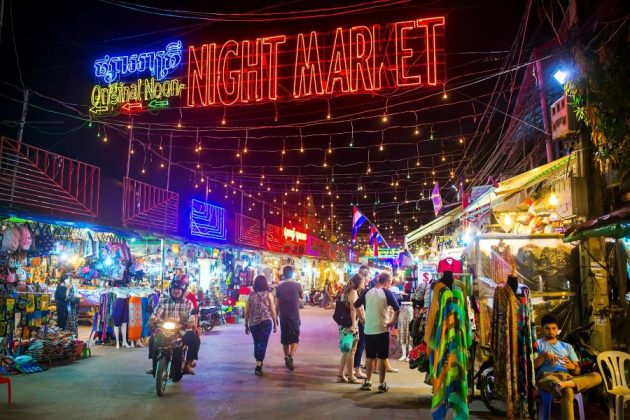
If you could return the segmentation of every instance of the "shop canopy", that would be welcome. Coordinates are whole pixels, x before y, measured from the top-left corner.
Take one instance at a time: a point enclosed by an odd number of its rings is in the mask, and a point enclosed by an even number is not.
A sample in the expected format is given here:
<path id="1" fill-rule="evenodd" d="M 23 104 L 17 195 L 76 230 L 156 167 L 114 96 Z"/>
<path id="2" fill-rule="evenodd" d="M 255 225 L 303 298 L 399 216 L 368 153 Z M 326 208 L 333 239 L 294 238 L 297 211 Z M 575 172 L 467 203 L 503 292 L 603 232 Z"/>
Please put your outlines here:
<path id="1" fill-rule="evenodd" d="M 435 219 L 429 223 L 405 235 L 405 238 L 408 245 L 432 233 L 433 233 L 446 226 L 456 219 L 462 212 L 461 206 L 456 207 L 445 214 Z"/>
<path id="2" fill-rule="evenodd" d="M 630 205 L 609 214 L 594 219 L 572 228 L 568 230 L 563 241 L 568 242 L 578 241 L 596 237 L 604 237 L 617 238 L 630 237 Z"/>
<path id="3" fill-rule="evenodd" d="M 571 160 L 576 158 L 574 154 L 570 154 L 566 156 L 513 177 L 507 180 L 500 182 L 498 188 L 494 188 L 494 193 L 498 196 L 515 193 L 528 188 L 548 178 L 551 174 L 568 166 Z"/>

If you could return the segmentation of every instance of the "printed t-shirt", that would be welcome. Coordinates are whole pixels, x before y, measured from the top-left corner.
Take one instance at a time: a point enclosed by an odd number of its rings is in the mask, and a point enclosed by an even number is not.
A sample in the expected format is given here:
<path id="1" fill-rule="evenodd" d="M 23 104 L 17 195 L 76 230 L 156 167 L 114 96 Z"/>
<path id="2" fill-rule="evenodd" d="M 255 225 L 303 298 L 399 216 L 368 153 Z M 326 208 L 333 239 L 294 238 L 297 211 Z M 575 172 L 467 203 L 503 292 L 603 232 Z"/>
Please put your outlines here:
<path id="1" fill-rule="evenodd" d="M 382 334 L 388 332 L 388 325 L 387 307 L 391 306 L 395 311 L 399 311 L 399 306 L 395 297 L 389 290 L 379 287 L 375 287 L 362 294 L 355 303 L 355 309 L 365 305 L 365 327 L 364 331 L 366 335 L 371 335 Z"/>

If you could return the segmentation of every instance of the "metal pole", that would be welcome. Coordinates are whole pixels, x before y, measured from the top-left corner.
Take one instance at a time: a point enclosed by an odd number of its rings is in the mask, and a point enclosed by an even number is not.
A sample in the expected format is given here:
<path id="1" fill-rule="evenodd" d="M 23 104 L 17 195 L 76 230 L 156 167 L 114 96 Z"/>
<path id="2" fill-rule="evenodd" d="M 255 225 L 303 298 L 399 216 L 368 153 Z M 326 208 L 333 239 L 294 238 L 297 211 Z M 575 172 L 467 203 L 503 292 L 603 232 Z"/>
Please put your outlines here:
<path id="1" fill-rule="evenodd" d="M 532 53 L 535 63 L 535 71 L 540 100 L 543 123 L 545 134 L 545 142 L 547 162 L 552 162 L 554 159 L 551 132 L 551 126 L 550 122 L 549 109 L 544 88 L 544 75 L 541 62 L 538 58 L 538 50 L 534 49 Z"/>
<path id="2" fill-rule="evenodd" d="M 165 242 L 166 236 L 165 238 L 166 223 L 168 204 L 167 204 L 165 212 L 164 226 L 163 233 L 161 240 L 161 275 L 160 290 L 163 291 L 164 289 L 165 265 L 165 259 L 166 255 Z M 169 152 L 167 172 L 167 177 L 166 188 L 168 194 L 170 187 L 171 163 L 172 161 L 173 137 L 172 133 L 171 131 L 169 142 Z"/>
<path id="3" fill-rule="evenodd" d="M 23 133 L 28 111 L 28 104 L 30 93 L 29 89 L 27 87 L 23 92 L 23 105 L 21 117 L 18 129 L 17 138 L 17 144 L 16 157 L 14 165 L 12 172 L 11 193 L 10 194 L 9 207 L 13 207 L 13 202 L 15 191 L 15 185 L 17 178 L 17 172 L 20 161 L 20 156 Z"/>
<path id="4" fill-rule="evenodd" d="M 1 39 L 3 23 L 4 9 L 4 0 L 0 0 L 0 46 L 1 44 Z"/>

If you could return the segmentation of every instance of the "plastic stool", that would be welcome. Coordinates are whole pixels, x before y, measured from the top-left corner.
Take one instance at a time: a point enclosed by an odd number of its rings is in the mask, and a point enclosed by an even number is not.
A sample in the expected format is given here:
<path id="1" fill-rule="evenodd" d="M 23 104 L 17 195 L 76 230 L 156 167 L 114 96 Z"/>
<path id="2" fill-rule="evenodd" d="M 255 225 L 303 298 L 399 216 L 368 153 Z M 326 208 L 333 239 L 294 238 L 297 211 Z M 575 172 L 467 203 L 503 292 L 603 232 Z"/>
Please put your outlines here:
<path id="1" fill-rule="evenodd" d="M 6 383 L 8 387 L 8 404 L 11 405 L 12 399 L 12 393 L 11 382 L 10 378 L 6 377 L 0 376 L 0 384 Z"/>
<path id="2" fill-rule="evenodd" d="M 551 415 L 551 408 L 553 400 L 553 397 L 551 393 L 541 390 L 539 390 L 541 398 L 541 405 L 539 411 L 539 420 L 549 420 Z M 584 409 L 584 405 L 583 398 L 581 393 L 574 393 L 574 401 L 577 401 L 580 420 L 586 420 Z"/>

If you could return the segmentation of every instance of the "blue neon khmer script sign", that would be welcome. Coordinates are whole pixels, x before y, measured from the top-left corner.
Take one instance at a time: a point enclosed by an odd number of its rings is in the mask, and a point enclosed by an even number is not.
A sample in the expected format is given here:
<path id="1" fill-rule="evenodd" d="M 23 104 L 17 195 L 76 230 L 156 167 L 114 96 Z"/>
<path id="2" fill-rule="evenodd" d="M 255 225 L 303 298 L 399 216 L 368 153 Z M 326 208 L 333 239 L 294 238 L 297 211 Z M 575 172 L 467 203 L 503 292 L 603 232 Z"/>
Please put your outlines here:
<path id="1" fill-rule="evenodd" d="M 225 224 L 225 209 L 205 202 L 193 199 L 191 205 L 190 228 L 190 235 L 195 236 L 220 240 L 225 240 L 227 235 Z"/>
<path id="2" fill-rule="evenodd" d="M 121 56 L 112 56 L 106 55 L 102 58 L 94 61 L 95 76 L 100 79 L 109 84 L 119 80 L 121 76 L 149 71 L 154 78 L 160 81 L 164 79 L 178 67 L 182 63 L 183 49 L 183 45 L 181 41 L 168 43 L 164 50 Z"/>

